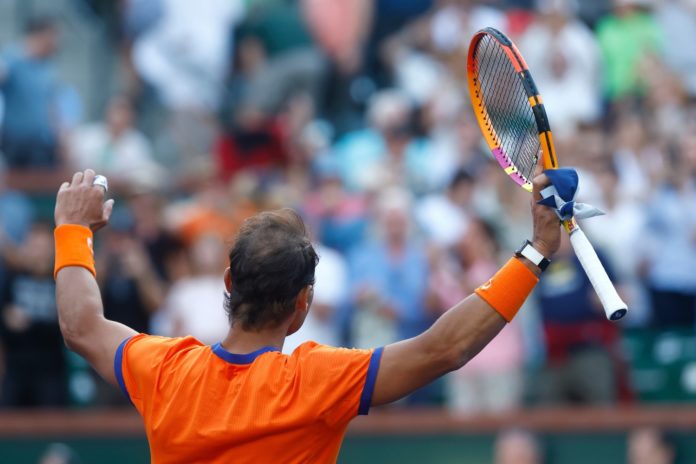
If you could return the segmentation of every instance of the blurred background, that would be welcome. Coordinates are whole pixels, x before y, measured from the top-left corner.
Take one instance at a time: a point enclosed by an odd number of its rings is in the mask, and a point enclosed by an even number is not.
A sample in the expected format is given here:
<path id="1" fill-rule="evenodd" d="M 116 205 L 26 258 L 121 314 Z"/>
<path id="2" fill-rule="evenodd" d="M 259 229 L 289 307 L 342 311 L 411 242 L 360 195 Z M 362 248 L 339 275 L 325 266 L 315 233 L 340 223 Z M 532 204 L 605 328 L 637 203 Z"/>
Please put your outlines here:
<path id="1" fill-rule="evenodd" d="M 531 232 L 528 197 L 502 174 L 483 143 L 466 92 L 466 51 L 472 34 L 489 25 L 510 34 L 524 54 L 546 104 L 562 161 L 581 170 L 581 199 L 609 213 L 583 225 L 633 312 L 618 324 L 608 323 L 567 239 L 520 315 L 470 364 L 397 404 L 354 422 L 339 462 L 512 464 L 593 463 L 667 464 L 696 462 L 696 97 L 696 0 L 0 0 L 0 461 L 10 463 L 148 463 L 147 445 L 136 413 L 119 391 L 99 380 L 82 359 L 64 349 L 57 322 L 52 271 L 52 209 L 56 188 L 75 170 L 89 167 L 108 176 L 117 205 L 109 226 L 97 238 L 96 260 L 106 315 L 143 332 L 176 336 L 191 334 L 212 345 L 226 334 L 222 276 L 231 239 L 244 218 L 259 211 L 287 206 L 297 209 L 307 222 L 320 256 L 314 305 L 304 329 L 286 342 L 286 353 L 307 339 L 335 345 L 375 347 L 418 334 L 443 312 L 489 278 Z"/>

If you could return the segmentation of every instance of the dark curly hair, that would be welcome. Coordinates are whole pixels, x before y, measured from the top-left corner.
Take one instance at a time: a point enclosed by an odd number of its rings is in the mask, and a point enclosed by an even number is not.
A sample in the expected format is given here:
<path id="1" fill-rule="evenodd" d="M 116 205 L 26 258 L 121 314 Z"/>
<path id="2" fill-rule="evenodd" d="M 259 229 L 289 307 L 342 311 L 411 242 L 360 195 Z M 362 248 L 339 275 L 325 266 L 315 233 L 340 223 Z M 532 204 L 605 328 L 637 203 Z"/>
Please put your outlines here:
<path id="1" fill-rule="evenodd" d="M 301 290 L 315 281 L 315 269 L 319 259 L 311 243 L 302 220 L 296 212 L 288 208 L 280 210 L 260 213 L 246 220 L 242 226 L 229 253 L 229 260 L 231 280 L 231 291 L 225 295 L 225 308 L 231 324 L 240 324 L 244 330 L 258 330 L 277 327 L 293 313 L 297 296 Z"/>

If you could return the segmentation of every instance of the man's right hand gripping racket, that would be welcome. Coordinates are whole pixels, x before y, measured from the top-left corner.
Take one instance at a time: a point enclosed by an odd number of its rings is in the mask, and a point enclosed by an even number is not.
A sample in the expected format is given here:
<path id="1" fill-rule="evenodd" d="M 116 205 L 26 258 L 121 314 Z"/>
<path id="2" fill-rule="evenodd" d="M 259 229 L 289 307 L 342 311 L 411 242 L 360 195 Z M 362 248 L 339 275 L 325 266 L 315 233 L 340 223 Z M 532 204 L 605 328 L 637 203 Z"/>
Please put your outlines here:
<path id="1" fill-rule="evenodd" d="M 472 39 L 469 50 L 467 67 L 469 89 L 475 114 L 482 133 L 495 158 L 511 179 L 531 193 L 531 180 L 541 154 L 544 170 L 557 169 L 558 165 L 549 124 L 542 100 L 525 62 L 514 43 L 502 33 L 491 27 L 478 32 Z M 608 319 L 615 322 L 627 314 L 627 306 L 619 296 L 592 246 L 574 218 L 563 220 L 563 227 L 569 234 L 573 248 L 603 306 Z"/>

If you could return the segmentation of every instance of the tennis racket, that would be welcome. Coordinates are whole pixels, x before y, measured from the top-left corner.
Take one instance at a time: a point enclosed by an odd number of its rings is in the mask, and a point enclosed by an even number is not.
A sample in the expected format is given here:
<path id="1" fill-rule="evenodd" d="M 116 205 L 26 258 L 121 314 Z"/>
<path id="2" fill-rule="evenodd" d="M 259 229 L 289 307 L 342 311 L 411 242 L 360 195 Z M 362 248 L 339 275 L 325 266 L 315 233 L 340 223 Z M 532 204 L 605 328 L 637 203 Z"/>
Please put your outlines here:
<path id="1" fill-rule="evenodd" d="M 494 157 L 510 178 L 525 190 L 531 192 L 533 175 L 540 156 L 545 170 L 558 169 L 558 160 L 555 152 L 551 130 L 542 100 L 523 57 L 511 40 L 498 30 L 491 28 L 485 28 L 474 35 L 469 48 L 467 65 L 468 85 L 474 111 L 482 133 Z M 615 322 L 627 314 L 627 306 L 619 296 L 592 246 L 574 218 L 562 223 L 570 238 L 574 250 L 601 302 L 608 319 Z"/>

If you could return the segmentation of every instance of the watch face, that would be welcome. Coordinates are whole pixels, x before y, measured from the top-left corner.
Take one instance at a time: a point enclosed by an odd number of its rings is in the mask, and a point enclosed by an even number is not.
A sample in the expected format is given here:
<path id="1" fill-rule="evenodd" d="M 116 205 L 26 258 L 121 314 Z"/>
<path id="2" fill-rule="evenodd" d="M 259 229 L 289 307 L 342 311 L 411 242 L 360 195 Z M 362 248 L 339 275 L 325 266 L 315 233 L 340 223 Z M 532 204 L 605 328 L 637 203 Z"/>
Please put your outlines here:
<path id="1" fill-rule="evenodd" d="M 517 256 L 521 256 L 524 250 L 527 246 L 532 246 L 531 242 L 529 240 L 525 240 L 515 252 L 515 253 Z"/>
<path id="2" fill-rule="evenodd" d="M 522 245 L 514 254 L 519 257 L 524 257 L 532 263 L 537 266 L 543 271 L 547 268 L 550 263 L 550 261 L 535 249 L 530 241 L 526 240 Z"/>
<path id="3" fill-rule="evenodd" d="M 543 258 L 535 249 L 530 246 L 526 247 L 523 252 L 527 258 L 528 259 L 537 266 Z"/>

